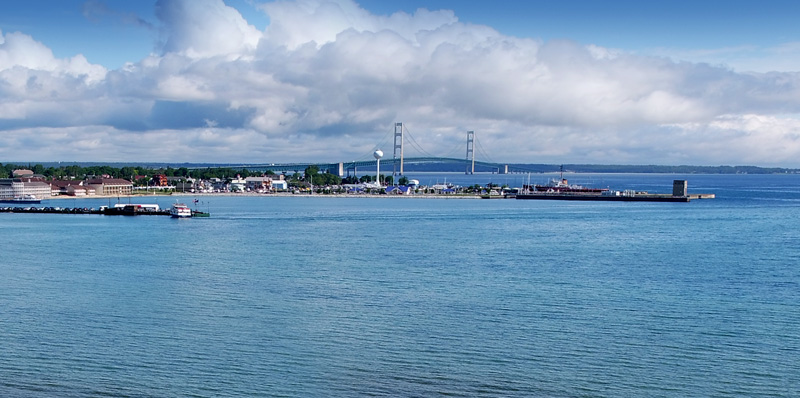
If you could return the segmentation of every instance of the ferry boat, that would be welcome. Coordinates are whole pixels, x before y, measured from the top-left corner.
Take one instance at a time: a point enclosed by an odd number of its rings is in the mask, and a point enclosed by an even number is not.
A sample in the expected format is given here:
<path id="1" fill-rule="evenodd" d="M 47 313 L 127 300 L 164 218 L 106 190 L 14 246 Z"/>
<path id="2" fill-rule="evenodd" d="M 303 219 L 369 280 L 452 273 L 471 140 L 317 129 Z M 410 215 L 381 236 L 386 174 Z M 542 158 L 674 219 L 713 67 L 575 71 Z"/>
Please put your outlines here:
<path id="1" fill-rule="evenodd" d="M 192 211 L 187 205 L 180 203 L 174 203 L 170 211 L 170 215 L 174 218 L 187 218 L 192 217 Z"/>
<path id="2" fill-rule="evenodd" d="M 34 204 L 38 204 L 42 201 L 34 195 L 22 195 L 24 196 L 19 196 L 9 199 L 0 199 L 0 203 L 17 203 Z"/>

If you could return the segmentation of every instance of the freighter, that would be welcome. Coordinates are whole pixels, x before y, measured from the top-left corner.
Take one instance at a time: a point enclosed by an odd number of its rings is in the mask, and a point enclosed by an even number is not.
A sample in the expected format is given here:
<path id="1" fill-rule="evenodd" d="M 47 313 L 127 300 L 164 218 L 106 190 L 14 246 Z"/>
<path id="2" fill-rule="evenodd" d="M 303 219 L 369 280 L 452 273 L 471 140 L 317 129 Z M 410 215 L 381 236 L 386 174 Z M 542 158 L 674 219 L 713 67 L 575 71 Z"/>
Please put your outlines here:
<path id="1" fill-rule="evenodd" d="M 563 165 L 560 171 L 560 179 L 551 179 L 547 185 L 523 185 L 523 192 L 528 193 L 540 192 L 555 193 L 576 193 L 597 194 L 601 194 L 609 190 L 606 188 L 589 188 L 579 185 L 569 184 L 567 179 L 563 178 Z"/>

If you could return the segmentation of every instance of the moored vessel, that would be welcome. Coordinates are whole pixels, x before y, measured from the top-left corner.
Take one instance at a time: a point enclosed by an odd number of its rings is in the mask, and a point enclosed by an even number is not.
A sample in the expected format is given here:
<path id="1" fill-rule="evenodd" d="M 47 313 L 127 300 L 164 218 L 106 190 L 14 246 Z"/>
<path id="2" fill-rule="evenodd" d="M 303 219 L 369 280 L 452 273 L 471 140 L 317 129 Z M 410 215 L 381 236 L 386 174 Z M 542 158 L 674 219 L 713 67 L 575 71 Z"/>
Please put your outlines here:
<path id="1" fill-rule="evenodd" d="M 170 211 L 170 215 L 174 218 L 187 218 L 192 217 L 193 213 L 191 209 L 187 205 L 180 203 L 174 203 Z"/>
<path id="2" fill-rule="evenodd" d="M 563 166 L 561 166 L 560 173 L 560 177 L 557 179 L 553 178 L 546 185 L 523 185 L 523 193 L 535 193 L 539 192 L 556 193 L 572 193 L 595 194 L 603 194 L 610 190 L 606 188 L 590 188 L 574 184 L 569 184 L 567 179 L 563 178 Z"/>
<path id="3" fill-rule="evenodd" d="M 10 199 L 6 198 L 7 199 L 0 199 L 0 203 L 15 203 L 36 204 L 41 203 L 41 200 L 34 195 L 27 194 L 29 195 L 24 195 L 15 197 Z"/>

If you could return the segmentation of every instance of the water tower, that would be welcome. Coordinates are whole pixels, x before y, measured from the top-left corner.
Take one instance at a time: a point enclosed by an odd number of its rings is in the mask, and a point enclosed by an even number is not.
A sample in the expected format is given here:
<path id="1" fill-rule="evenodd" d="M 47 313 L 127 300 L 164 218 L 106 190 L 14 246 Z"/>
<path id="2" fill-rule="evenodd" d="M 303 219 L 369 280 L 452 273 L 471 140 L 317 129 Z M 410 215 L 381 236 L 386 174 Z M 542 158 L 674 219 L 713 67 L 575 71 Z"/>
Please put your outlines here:
<path id="1" fill-rule="evenodd" d="M 380 177 L 380 159 L 384 156 L 383 152 L 379 149 L 373 153 L 373 155 L 377 162 L 377 169 L 376 180 L 379 186 L 381 186 Z"/>

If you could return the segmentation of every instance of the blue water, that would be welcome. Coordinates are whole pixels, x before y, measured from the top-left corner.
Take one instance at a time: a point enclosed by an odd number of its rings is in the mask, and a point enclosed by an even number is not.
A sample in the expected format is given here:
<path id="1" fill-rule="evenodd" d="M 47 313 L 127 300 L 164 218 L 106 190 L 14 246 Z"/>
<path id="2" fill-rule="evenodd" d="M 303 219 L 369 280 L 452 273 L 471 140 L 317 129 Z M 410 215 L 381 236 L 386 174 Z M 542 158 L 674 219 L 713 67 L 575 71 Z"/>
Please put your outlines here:
<path id="1" fill-rule="evenodd" d="M 688 178 L 690 192 L 717 193 L 717 199 L 678 203 L 645 203 L 299 197 L 202 197 L 202 209 L 213 213 L 209 219 L 0 213 L 0 397 L 342 397 L 365 396 L 416 397 L 441 396 L 472 397 L 800 397 L 800 176 L 618 175 L 570 175 L 570 182 L 669 193 L 674 178 Z M 66 199 L 42 205 L 94 207 L 108 204 L 108 199 Z M 452 176 L 447 181 L 465 184 L 526 176 Z M 151 199 L 168 206 L 169 199 Z"/>

